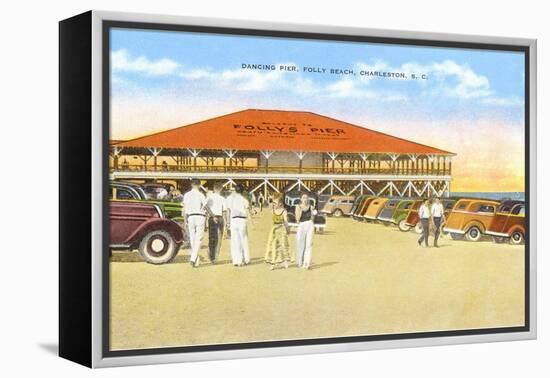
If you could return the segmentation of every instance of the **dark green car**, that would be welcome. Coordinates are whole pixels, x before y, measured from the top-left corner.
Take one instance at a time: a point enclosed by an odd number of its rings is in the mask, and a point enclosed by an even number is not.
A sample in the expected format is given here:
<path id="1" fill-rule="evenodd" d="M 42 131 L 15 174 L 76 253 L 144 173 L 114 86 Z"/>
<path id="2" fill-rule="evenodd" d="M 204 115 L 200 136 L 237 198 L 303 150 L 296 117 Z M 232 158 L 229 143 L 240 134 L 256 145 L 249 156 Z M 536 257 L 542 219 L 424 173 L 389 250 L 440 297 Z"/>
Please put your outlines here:
<path id="1" fill-rule="evenodd" d="M 411 206 L 416 200 L 407 199 L 405 200 L 401 200 L 397 205 L 392 215 L 392 223 L 396 224 L 400 230 L 405 232 L 410 230 L 411 227 L 405 223 L 408 214 Z"/>

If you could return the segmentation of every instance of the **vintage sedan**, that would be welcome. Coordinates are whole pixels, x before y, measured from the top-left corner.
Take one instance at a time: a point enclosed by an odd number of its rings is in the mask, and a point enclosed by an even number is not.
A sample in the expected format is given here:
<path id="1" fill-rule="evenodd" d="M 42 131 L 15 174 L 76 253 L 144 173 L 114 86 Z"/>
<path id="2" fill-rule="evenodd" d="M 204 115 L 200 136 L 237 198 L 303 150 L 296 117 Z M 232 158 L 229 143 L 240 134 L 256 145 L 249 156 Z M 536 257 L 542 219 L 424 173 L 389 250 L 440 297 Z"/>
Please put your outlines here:
<path id="1" fill-rule="evenodd" d="M 418 213 L 419 209 L 423 202 L 423 200 L 419 199 L 420 200 L 415 200 L 410 206 L 406 217 L 404 222 L 404 226 L 411 228 L 416 228 L 414 229 L 418 232 L 419 231 L 415 229 L 420 227 L 420 232 L 422 231 L 420 222 L 419 221 L 419 215 Z"/>
<path id="2" fill-rule="evenodd" d="M 377 220 L 381 222 L 386 225 L 388 225 L 394 223 L 393 216 L 393 215 L 397 209 L 398 204 L 403 200 L 400 199 L 389 199 L 384 205 L 382 209 L 378 215 Z"/>
<path id="3" fill-rule="evenodd" d="M 371 196 L 369 196 L 365 198 L 364 199 L 353 215 L 353 218 L 357 220 L 364 220 L 365 218 L 364 216 L 369 206 L 377 197 Z"/>
<path id="4" fill-rule="evenodd" d="M 368 207 L 364 215 L 364 218 L 370 221 L 372 220 L 376 220 L 379 214 L 382 210 L 384 206 L 389 200 L 388 198 L 379 197 L 372 201 Z"/>
<path id="5" fill-rule="evenodd" d="M 362 202 L 365 198 L 370 197 L 367 195 L 363 194 L 358 196 L 357 196 L 355 200 L 351 210 L 350 211 L 350 215 L 354 215 Z"/>
<path id="6" fill-rule="evenodd" d="M 166 200 L 160 200 L 150 199 L 141 185 L 135 183 L 118 181 L 110 181 L 110 196 L 111 200 L 120 200 L 129 201 L 127 200 L 146 201 L 158 205 L 168 218 L 173 219 L 178 222 L 183 222 L 183 206 L 181 202 Z"/>
<path id="7" fill-rule="evenodd" d="M 408 199 L 404 200 L 401 200 L 397 205 L 394 212 L 393 211 L 391 223 L 396 224 L 401 231 L 405 232 L 409 231 L 411 227 L 406 224 L 406 219 L 409 213 L 410 209 L 415 200 Z"/>
<path id="8" fill-rule="evenodd" d="M 147 262 L 153 264 L 163 264 L 172 261 L 177 254 L 184 240 L 182 229 L 177 223 L 165 217 L 159 206 L 150 203 L 142 202 L 110 201 L 110 250 L 131 250 L 138 249 L 140 255 Z"/>
<path id="9" fill-rule="evenodd" d="M 447 218 L 447 222 L 443 228 L 444 232 L 450 233 L 451 237 L 456 240 L 462 239 L 465 236 L 468 241 L 479 241 L 492 222 L 499 203 L 491 200 L 469 199 L 462 199 L 457 201 Z"/>
<path id="10" fill-rule="evenodd" d="M 321 213 L 332 216 L 339 217 L 345 215 L 350 215 L 354 202 L 355 198 L 354 196 L 332 195 L 322 208 Z"/>
<path id="11" fill-rule="evenodd" d="M 489 227 L 485 233 L 492 236 L 494 241 L 498 243 L 509 242 L 512 244 L 520 244 L 524 242 L 525 236 L 525 201 L 509 200 L 501 203 L 497 209 L 494 217 Z"/>

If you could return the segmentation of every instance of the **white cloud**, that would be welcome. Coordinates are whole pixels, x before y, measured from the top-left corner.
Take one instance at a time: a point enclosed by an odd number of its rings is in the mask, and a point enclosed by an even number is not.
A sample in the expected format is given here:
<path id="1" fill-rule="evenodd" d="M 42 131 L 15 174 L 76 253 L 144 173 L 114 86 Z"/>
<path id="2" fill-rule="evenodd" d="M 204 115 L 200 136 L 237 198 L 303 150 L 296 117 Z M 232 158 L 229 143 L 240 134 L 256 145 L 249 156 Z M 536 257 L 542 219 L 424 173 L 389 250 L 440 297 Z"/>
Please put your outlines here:
<path id="1" fill-rule="evenodd" d="M 287 90 L 305 96 L 320 93 L 321 87 L 309 79 L 305 78 L 298 73 L 275 70 L 257 70 L 239 69 L 217 71 L 209 69 L 196 69 L 185 71 L 179 75 L 185 79 L 194 80 L 204 80 L 214 83 L 219 86 L 230 88 L 237 91 L 252 91 L 256 92 L 272 90 Z M 293 63 L 278 63 L 273 66 L 278 67 L 281 65 L 293 66 Z"/>
<path id="2" fill-rule="evenodd" d="M 163 58 L 158 60 L 150 60 L 146 57 L 142 56 L 136 57 L 131 56 L 126 49 L 121 49 L 111 53 L 111 66 L 114 71 L 124 71 L 141 73 L 146 75 L 153 76 L 166 75 L 175 73 L 179 66 L 179 64 L 172 60 L 167 58 Z"/>
<path id="3" fill-rule="evenodd" d="M 408 62 L 401 65 L 393 67 L 380 60 L 378 60 L 371 64 L 360 62 L 356 64 L 359 70 L 372 71 L 404 73 L 410 79 L 412 74 L 420 75 L 424 74 L 428 75 L 428 80 L 418 80 L 417 82 L 426 86 L 432 84 L 432 90 L 424 92 L 436 95 L 443 94 L 452 97 L 467 99 L 491 96 L 493 92 L 490 87 L 490 83 L 487 77 L 476 73 L 466 64 L 459 64 L 452 60 L 448 60 L 426 64 L 421 64 L 414 62 Z M 368 81 L 372 81 L 374 77 L 370 76 L 363 76 L 364 80 Z"/>
<path id="4" fill-rule="evenodd" d="M 358 98 L 381 101 L 382 102 L 387 102 L 406 101 L 409 97 L 401 93 L 395 93 L 388 91 L 379 91 L 368 88 L 368 83 L 362 82 L 359 80 L 347 78 L 338 81 L 325 87 L 325 91 L 328 96 L 338 98 Z"/>
<path id="5" fill-rule="evenodd" d="M 358 62 L 353 65 L 357 76 L 347 76 L 332 82 L 318 81 L 302 73 L 266 69 L 262 70 L 237 68 L 233 69 L 217 70 L 206 68 L 183 69 L 179 63 L 169 58 L 154 60 L 144 56 L 133 57 L 125 48 L 111 53 L 112 68 L 114 72 L 135 72 L 150 76 L 171 75 L 178 75 L 194 85 L 208 84 L 234 91 L 252 92 L 285 91 L 301 96 L 325 96 L 335 98 L 359 98 L 387 102 L 407 101 L 410 95 L 405 92 L 406 88 L 382 89 L 374 85 L 377 80 L 416 83 L 422 88 L 416 93 L 414 97 L 437 97 L 442 96 L 464 100 L 476 100 L 483 105 L 494 106 L 517 106 L 524 103 L 519 97 L 503 98 L 496 96 L 488 78 L 476 72 L 466 64 L 460 64 L 452 60 L 446 60 L 424 64 L 411 61 L 395 67 L 380 59 L 370 63 Z M 358 75 L 359 71 L 404 73 L 408 79 L 387 77 L 382 79 L 378 76 Z M 413 74 L 419 75 L 428 74 L 428 80 L 410 80 Z M 273 65 L 277 68 L 281 66 L 300 66 L 291 62 L 282 62 Z"/>

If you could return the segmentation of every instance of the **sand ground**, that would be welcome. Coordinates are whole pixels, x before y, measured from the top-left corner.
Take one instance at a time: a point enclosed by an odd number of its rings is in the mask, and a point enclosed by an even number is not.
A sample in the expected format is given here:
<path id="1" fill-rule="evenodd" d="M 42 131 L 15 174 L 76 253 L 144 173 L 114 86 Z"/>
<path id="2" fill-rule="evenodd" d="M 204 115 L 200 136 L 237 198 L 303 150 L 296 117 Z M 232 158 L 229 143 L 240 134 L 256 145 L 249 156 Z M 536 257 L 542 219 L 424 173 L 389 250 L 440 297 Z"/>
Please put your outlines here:
<path id="1" fill-rule="evenodd" d="M 252 264 L 241 268 L 232 267 L 229 254 L 229 241 L 224 239 L 219 263 L 215 265 L 206 262 L 194 270 L 188 263 L 188 250 L 181 250 L 174 263 L 158 266 L 143 263 L 137 252 L 115 252 L 111 260 L 111 350 L 271 340 L 308 338 L 519 326 L 524 324 L 524 246 L 498 245 L 490 241 L 474 243 L 443 238 L 440 248 L 421 248 L 416 243 L 417 235 L 412 232 L 404 233 L 393 227 L 359 222 L 346 218 L 329 218 L 326 233 L 314 237 L 313 266 L 309 272 L 293 267 L 269 271 L 263 259 L 270 221 L 269 213 L 264 210 L 250 225 L 249 234 Z M 200 255 L 206 261 L 207 250 L 205 244 Z M 295 234 L 289 236 L 293 249 L 295 244 Z"/>

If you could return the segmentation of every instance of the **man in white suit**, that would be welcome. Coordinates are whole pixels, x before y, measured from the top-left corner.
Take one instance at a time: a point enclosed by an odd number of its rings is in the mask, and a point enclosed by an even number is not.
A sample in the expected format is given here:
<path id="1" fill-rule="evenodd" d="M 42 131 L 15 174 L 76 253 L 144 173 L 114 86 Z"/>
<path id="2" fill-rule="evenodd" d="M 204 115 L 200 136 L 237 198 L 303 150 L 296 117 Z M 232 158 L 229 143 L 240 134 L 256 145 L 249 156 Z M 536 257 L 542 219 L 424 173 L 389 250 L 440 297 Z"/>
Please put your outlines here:
<path id="1" fill-rule="evenodd" d="M 242 195 L 243 191 L 243 185 L 237 184 L 234 192 L 227 198 L 226 203 L 228 222 L 230 224 L 231 236 L 231 253 L 233 265 L 238 266 L 246 265 L 250 263 L 247 228 L 249 208 L 249 201 Z"/>
<path id="2" fill-rule="evenodd" d="M 191 251 L 190 262 L 193 267 L 199 266 L 200 262 L 199 252 L 202 238 L 204 233 L 206 216 L 205 213 L 206 197 L 200 190 L 200 181 L 194 178 L 191 182 L 191 190 L 185 193 L 183 198 L 184 210 L 187 222 L 188 228 Z"/>

